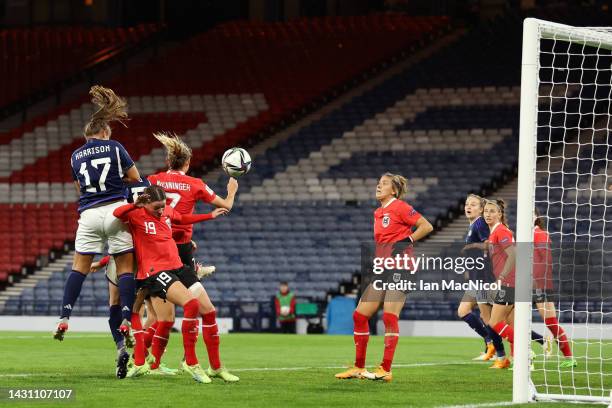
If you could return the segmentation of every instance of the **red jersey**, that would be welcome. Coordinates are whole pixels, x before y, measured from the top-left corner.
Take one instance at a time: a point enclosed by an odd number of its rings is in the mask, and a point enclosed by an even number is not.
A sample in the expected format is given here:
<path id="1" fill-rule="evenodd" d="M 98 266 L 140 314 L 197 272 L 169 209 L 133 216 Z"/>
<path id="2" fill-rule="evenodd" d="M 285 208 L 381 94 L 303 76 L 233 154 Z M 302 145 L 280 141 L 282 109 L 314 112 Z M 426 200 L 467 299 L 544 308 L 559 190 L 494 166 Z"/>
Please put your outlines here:
<path id="1" fill-rule="evenodd" d="M 162 187 L 165 191 L 167 196 L 167 204 L 180 214 L 184 215 L 193 213 L 196 204 L 198 200 L 210 203 L 216 198 L 216 194 L 200 179 L 185 175 L 185 173 L 178 171 L 168 170 L 167 172 L 163 172 L 149 176 L 148 179 L 151 183 Z M 177 244 L 189 243 L 192 239 L 193 227 L 190 223 L 189 225 L 178 225 L 174 226 L 173 237 Z"/>
<path id="2" fill-rule="evenodd" d="M 533 285 L 534 289 L 553 289 L 552 264 L 551 241 L 547 232 L 538 226 L 534 227 L 534 242 L 533 265 Z"/>
<path id="3" fill-rule="evenodd" d="M 180 268 L 183 264 L 180 258 L 176 244 L 172 236 L 172 224 L 191 223 L 213 218 L 210 214 L 188 215 L 184 216 L 167 205 L 160 218 L 151 215 L 143 208 L 138 208 L 131 204 L 127 204 L 115 209 L 114 215 L 129 224 L 134 243 L 138 268 L 136 279 L 145 279 L 161 272 Z"/>
<path id="4" fill-rule="evenodd" d="M 489 250 L 494 276 L 498 279 L 504 269 L 508 256 L 505 251 L 509 247 L 514 246 L 514 239 L 512 231 L 502 223 L 497 223 L 491 230 L 489 238 Z M 502 282 L 503 285 L 513 287 L 515 286 L 515 267 L 513 266 L 511 270 L 507 275 Z"/>
<path id="5" fill-rule="evenodd" d="M 392 245 L 379 245 L 382 244 L 389 244 L 401 241 L 409 237 L 412 233 L 417 221 L 421 218 L 421 214 L 416 211 L 413 207 L 404 201 L 393 198 L 386 205 L 375 210 L 374 215 L 374 239 L 376 243 L 376 257 L 386 257 L 391 255 Z M 411 255 L 411 249 L 408 249 L 404 252 Z"/>
<path id="6" fill-rule="evenodd" d="M 394 243 L 403 240 L 412 234 L 412 229 L 421 216 L 413 207 L 404 201 L 393 198 L 386 205 L 375 210 L 374 215 L 374 238 L 376 243 Z"/>

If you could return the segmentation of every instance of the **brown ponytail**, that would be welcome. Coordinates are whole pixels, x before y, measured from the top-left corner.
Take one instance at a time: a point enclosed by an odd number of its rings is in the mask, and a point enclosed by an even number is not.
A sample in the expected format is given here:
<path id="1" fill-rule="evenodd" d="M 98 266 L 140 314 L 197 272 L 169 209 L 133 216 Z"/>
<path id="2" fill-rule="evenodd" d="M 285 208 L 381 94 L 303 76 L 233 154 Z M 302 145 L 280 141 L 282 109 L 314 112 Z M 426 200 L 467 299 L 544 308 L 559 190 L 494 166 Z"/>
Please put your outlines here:
<path id="1" fill-rule="evenodd" d="M 117 121 L 127 127 L 124 121 L 128 119 L 127 108 L 127 102 L 115 94 L 113 90 L 97 85 L 91 87 L 89 93 L 92 98 L 91 102 L 99 108 L 93 113 L 89 122 L 85 125 L 84 132 L 85 137 L 88 138 L 99 133 L 106 129 L 110 134 L 110 122 Z"/>

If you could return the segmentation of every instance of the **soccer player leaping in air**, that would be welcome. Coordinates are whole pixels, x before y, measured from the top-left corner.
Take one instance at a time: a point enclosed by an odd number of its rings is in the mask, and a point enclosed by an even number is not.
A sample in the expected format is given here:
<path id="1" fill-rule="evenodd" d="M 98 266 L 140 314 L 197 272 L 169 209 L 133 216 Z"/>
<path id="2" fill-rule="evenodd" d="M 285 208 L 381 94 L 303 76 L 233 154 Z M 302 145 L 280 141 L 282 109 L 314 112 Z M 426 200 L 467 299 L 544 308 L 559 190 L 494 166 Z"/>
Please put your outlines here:
<path id="1" fill-rule="evenodd" d="M 353 315 L 354 325 L 354 339 L 356 354 L 354 366 L 346 371 L 336 374 L 337 379 L 364 378 L 387 381 L 392 381 L 391 365 L 399 337 L 399 330 L 398 319 L 405 302 L 406 294 L 400 291 L 390 290 L 376 290 L 371 283 L 365 290 Z M 379 248 L 383 253 L 388 249 L 392 249 L 392 254 L 385 254 L 385 256 L 400 254 L 412 255 L 412 244 L 428 235 L 433 229 L 432 225 L 411 206 L 400 199 L 407 193 L 407 180 L 403 176 L 387 173 L 380 178 L 376 190 L 376 199 L 380 202 L 380 206 L 374 213 L 374 235 L 378 257 Z M 383 304 L 383 320 L 385 327 L 385 347 L 382 363 L 374 372 L 370 373 L 365 368 L 366 353 L 369 336 L 369 320 Z"/>
<path id="2" fill-rule="evenodd" d="M 154 185 L 160 186 L 166 193 L 168 204 L 178 213 L 184 215 L 191 215 L 197 202 L 201 201 L 229 211 L 233 205 L 238 186 L 236 179 L 230 178 L 227 187 L 227 198 L 221 198 L 200 179 L 186 175 L 189 169 L 192 151 L 182 140 L 175 135 L 157 133 L 153 135 L 165 146 L 167 153 L 167 161 L 169 170 L 152 175 L 147 178 Z M 202 336 L 208 355 L 210 366 L 206 373 L 211 377 L 220 377 L 226 381 L 235 382 L 239 378 L 231 374 L 222 366 L 219 351 L 219 339 L 215 308 L 209 296 L 196 273 L 198 267 L 194 260 L 192 239 L 193 229 L 192 225 L 175 225 L 172 232 L 180 258 L 185 266 L 177 276 L 181 282 L 199 300 L 199 311 L 202 321 Z"/>
<path id="3" fill-rule="evenodd" d="M 161 187 L 153 185 L 146 188 L 135 204 L 127 204 L 115 209 L 114 216 L 129 224 L 133 238 L 138 266 L 137 279 L 139 288 L 147 291 L 159 320 L 157 331 L 152 343 L 152 353 L 155 358 L 154 363 L 149 367 L 145 360 L 144 341 L 139 338 L 143 329 L 134 325 L 133 329 L 138 336 L 135 350 L 134 365 L 128 373 L 128 377 L 134 377 L 148 373 L 155 374 L 167 374 L 159 369 L 173 322 L 164 319 L 172 306 L 164 301 L 168 300 L 172 304 L 184 307 L 184 316 L 182 330 L 185 360 L 183 367 L 196 381 L 205 383 L 211 380 L 200 366 L 195 351 L 195 346 L 198 336 L 198 318 L 199 302 L 193 295 L 180 281 L 177 275 L 181 274 L 184 266 L 180 258 L 176 244 L 172 237 L 172 224 L 191 224 L 215 218 L 228 213 L 228 209 L 218 208 L 209 214 L 189 215 L 182 215 L 166 204 L 166 194 Z M 141 321 L 137 313 L 138 318 L 132 321 Z"/>
<path id="4" fill-rule="evenodd" d="M 114 209 L 126 203 L 124 192 L 124 182 L 133 183 L 140 181 L 140 175 L 134 163 L 125 149 L 120 143 L 112 140 L 110 122 L 127 120 L 127 103 L 111 90 L 100 86 L 93 86 L 90 91 L 93 104 L 98 107 L 85 127 L 84 132 L 86 143 L 71 154 L 71 165 L 75 186 L 79 195 L 79 209 L 80 217 L 75 242 L 75 254 L 71 273 L 66 280 L 59 323 L 54 334 L 54 338 L 61 341 L 68 328 L 68 321 L 79 295 L 84 281 L 90 270 L 94 256 L 103 253 L 107 244 L 109 253 L 113 256 L 116 263 L 118 290 L 122 315 L 121 334 L 129 340 L 129 324 L 135 293 L 133 270 L 134 263 L 132 238 L 126 226 L 112 215 Z"/>

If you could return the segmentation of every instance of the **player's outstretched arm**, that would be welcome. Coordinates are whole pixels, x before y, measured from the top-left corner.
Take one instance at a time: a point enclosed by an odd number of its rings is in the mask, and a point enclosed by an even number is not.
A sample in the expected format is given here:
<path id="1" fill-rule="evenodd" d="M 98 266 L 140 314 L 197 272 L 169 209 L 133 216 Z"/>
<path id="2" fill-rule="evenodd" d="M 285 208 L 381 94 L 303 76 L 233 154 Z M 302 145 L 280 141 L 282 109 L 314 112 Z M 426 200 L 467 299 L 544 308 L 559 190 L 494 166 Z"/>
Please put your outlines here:
<path id="1" fill-rule="evenodd" d="M 214 200 L 210 202 L 215 206 L 219 208 L 223 208 L 229 210 L 231 210 L 233 206 L 235 198 L 238 188 L 238 183 L 236 179 L 230 176 L 227 186 L 227 197 L 224 199 L 218 196 L 216 196 Z"/>
<path id="2" fill-rule="evenodd" d="M 113 214 L 115 217 L 125 221 L 126 220 L 129 213 L 134 210 L 138 208 L 135 204 L 126 204 L 116 208 L 113 212 Z"/>
<path id="3" fill-rule="evenodd" d="M 228 214 L 230 210 L 223 208 L 217 208 L 210 213 L 202 214 L 180 214 L 175 211 L 172 217 L 172 222 L 176 224 L 183 224 L 181 225 L 189 224 L 193 224 L 213 219 L 219 217 L 219 216 Z"/>

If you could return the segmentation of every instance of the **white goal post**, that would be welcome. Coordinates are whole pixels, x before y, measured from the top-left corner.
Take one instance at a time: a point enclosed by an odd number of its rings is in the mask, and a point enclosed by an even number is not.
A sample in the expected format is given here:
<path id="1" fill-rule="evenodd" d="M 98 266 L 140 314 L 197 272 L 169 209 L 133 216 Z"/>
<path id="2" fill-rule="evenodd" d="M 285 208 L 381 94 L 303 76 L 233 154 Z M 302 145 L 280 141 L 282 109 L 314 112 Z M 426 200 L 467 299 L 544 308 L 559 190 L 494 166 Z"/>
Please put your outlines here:
<path id="1" fill-rule="evenodd" d="M 574 27 L 531 18 L 524 20 L 523 32 L 516 240 L 517 244 L 513 403 L 523 403 L 536 400 L 566 400 L 607 404 L 612 406 L 610 391 L 612 380 L 612 350 L 609 304 L 612 299 L 606 295 L 604 285 L 612 283 L 606 280 L 606 245 L 612 252 L 612 236 L 606 222 L 612 219 L 612 193 L 605 191 L 612 183 L 611 160 L 600 152 L 608 150 L 612 159 L 612 147 L 608 137 L 612 104 L 612 28 Z M 574 368 L 559 368 L 560 357 L 535 359 L 535 368 L 531 368 L 532 288 L 534 210 L 535 206 L 546 209 L 542 215 L 554 244 L 594 247 L 598 245 L 601 253 L 601 271 L 591 268 L 591 275 L 601 273 L 601 297 L 584 292 L 579 302 L 578 295 L 557 301 L 557 311 L 572 321 L 566 327 L 578 365 Z M 553 260 L 553 275 L 559 265 L 567 270 L 578 266 Z M 559 300 L 563 297 L 560 289 L 556 289 Z M 590 159 L 585 149 L 590 149 Z"/>

